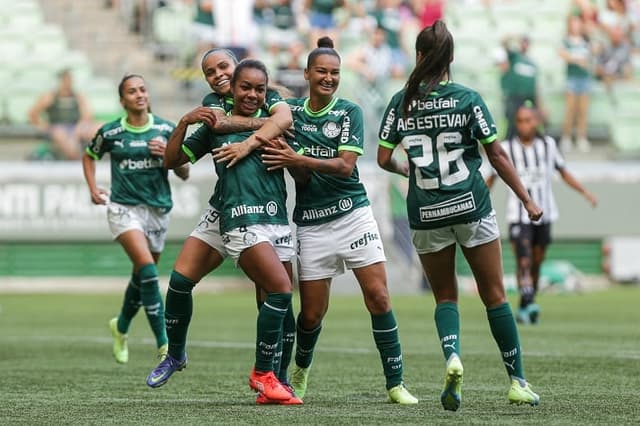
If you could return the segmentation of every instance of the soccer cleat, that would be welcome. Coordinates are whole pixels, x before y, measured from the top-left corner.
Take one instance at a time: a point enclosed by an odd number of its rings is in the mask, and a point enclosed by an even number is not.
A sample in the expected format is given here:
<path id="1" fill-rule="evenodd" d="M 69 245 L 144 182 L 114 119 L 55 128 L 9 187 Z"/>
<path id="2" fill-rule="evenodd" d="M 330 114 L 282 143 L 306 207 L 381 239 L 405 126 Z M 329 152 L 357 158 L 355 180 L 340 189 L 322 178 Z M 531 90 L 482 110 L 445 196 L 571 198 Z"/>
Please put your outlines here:
<path id="1" fill-rule="evenodd" d="M 284 388 L 290 392 L 291 397 L 287 400 L 271 400 L 267 398 L 264 394 L 260 393 L 258 395 L 256 398 L 256 404 L 261 405 L 270 405 L 274 404 L 281 405 L 299 405 L 303 404 L 303 401 L 295 395 L 292 387 L 287 383 L 281 383 Z"/>
<path id="2" fill-rule="evenodd" d="M 540 309 L 539 305 L 533 303 L 527 306 L 527 312 L 529 316 L 529 320 L 531 324 L 537 324 L 539 320 L 540 313 Z"/>
<path id="3" fill-rule="evenodd" d="M 410 394 L 406 387 L 402 383 L 388 390 L 388 401 L 394 403 L 402 404 L 403 405 L 416 404 L 419 402 L 417 398 Z"/>
<path id="4" fill-rule="evenodd" d="M 308 377 L 310 368 L 310 366 L 306 368 L 300 367 L 296 365 L 291 375 L 291 386 L 293 389 L 295 394 L 300 398 L 304 398 L 306 393 Z"/>
<path id="5" fill-rule="evenodd" d="M 443 391 L 441 395 L 441 402 L 444 409 L 451 411 L 456 411 L 460 408 L 461 402 L 461 386 L 463 382 L 463 367 L 460 359 L 458 355 L 454 353 L 449 358 L 446 365 L 446 374 L 443 387 Z"/>
<path id="6" fill-rule="evenodd" d="M 524 307 L 526 308 L 519 308 L 517 313 L 516 318 L 517 323 L 524 324 L 528 324 L 531 322 L 528 307 Z"/>
<path id="7" fill-rule="evenodd" d="M 249 386 L 255 391 L 264 395 L 267 399 L 271 400 L 282 401 L 291 399 L 291 394 L 280 382 L 274 375 L 273 371 L 263 372 L 257 372 L 254 367 L 251 372 L 249 380 Z"/>
<path id="8" fill-rule="evenodd" d="M 116 361 L 117 362 L 123 364 L 128 362 L 128 353 L 127 334 L 120 333 L 117 328 L 118 318 L 116 317 L 109 320 L 109 325 L 111 332 L 113 340 L 113 355 Z"/>
<path id="9" fill-rule="evenodd" d="M 166 354 L 164 358 L 154 370 L 147 376 L 146 382 L 149 387 L 156 388 L 164 385 L 175 371 L 180 371 L 187 367 L 187 358 L 186 353 L 182 360 L 179 360 L 173 357 L 169 354 Z"/>
<path id="10" fill-rule="evenodd" d="M 519 405 L 524 404 L 528 404 L 532 406 L 538 405 L 540 400 L 539 396 L 533 392 L 529 385 L 526 381 L 522 379 L 516 378 L 512 376 L 512 381 L 511 386 L 508 393 L 508 398 L 510 403 Z"/>

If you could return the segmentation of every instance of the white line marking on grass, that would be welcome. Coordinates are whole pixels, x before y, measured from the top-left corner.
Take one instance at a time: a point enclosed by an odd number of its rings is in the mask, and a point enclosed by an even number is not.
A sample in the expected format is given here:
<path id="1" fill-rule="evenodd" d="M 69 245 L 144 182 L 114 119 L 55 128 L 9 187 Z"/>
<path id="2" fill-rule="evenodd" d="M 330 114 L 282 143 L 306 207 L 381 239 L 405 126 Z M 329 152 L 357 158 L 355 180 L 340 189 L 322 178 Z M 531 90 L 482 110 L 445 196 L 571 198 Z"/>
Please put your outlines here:
<path id="1" fill-rule="evenodd" d="M 23 343 L 30 342 L 81 343 L 87 343 L 108 344 L 112 343 L 111 337 L 83 336 L 56 336 L 48 335 L 46 336 L 0 336 L 0 342 L 18 342 Z M 213 341 L 194 340 L 187 343 L 189 347 L 225 349 L 255 349 L 255 343 L 251 342 L 235 342 Z M 316 350 L 320 352 L 348 354 L 370 354 L 377 353 L 377 350 L 372 348 L 366 348 L 319 346 Z M 553 357 L 569 355 L 585 358 L 601 358 L 600 354 L 595 353 L 592 355 L 578 355 L 565 353 L 533 352 L 525 352 L 524 357 Z M 607 357 L 617 359 L 640 360 L 640 352 L 630 351 L 622 351 L 612 354 L 607 354 Z M 156 345 L 155 339 L 147 338 L 130 339 L 129 343 L 149 345 Z M 466 356 L 494 354 L 494 351 L 465 351 Z M 414 351 L 405 352 L 405 354 L 418 355 L 429 354 L 432 352 Z"/>

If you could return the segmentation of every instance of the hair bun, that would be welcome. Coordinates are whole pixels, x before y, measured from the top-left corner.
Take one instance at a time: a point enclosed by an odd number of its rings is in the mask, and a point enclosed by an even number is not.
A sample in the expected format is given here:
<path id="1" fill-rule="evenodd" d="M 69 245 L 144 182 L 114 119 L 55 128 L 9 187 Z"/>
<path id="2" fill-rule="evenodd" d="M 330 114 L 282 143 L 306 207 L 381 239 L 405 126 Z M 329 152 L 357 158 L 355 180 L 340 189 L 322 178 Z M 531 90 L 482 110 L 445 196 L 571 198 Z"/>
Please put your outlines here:
<path id="1" fill-rule="evenodd" d="M 334 48 L 334 44 L 332 39 L 328 36 L 324 36 L 324 37 L 319 38 L 317 42 L 317 47 L 320 48 Z"/>

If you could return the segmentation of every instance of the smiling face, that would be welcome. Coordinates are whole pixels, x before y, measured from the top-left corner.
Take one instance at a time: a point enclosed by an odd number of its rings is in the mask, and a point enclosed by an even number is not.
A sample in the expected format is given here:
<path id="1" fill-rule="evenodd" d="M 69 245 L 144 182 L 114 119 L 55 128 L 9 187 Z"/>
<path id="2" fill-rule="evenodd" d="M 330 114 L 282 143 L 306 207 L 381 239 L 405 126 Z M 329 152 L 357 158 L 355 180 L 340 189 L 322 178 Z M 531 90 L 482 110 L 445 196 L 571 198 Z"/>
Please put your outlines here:
<path id="1" fill-rule="evenodd" d="M 216 93 L 221 95 L 225 95 L 229 93 L 231 89 L 231 85 L 230 82 L 236 65 L 235 62 L 225 51 L 221 50 L 208 55 L 203 62 L 202 67 L 205 78 L 211 89 Z"/>
<path id="2" fill-rule="evenodd" d="M 256 111 L 264 105 L 267 87 L 267 77 L 261 69 L 247 67 L 241 70 L 238 74 L 236 79 L 233 83 L 232 89 L 234 101 L 233 113 L 237 115 L 250 116 L 256 113 Z"/>
<path id="3" fill-rule="evenodd" d="M 336 91 L 339 85 L 340 77 L 340 60 L 337 56 L 328 54 L 321 54 L 315 58 L 311 65 L 306 69 L 304 74 L 305 78 L 309 83 L 311 97 L 331 97 Z"/>
<path id="4" fill-rule="evenodd" d="M 121 104 L 126 111 L 134 113 L 145 113 L 149 111 L 149 98 L 145 82 L 141 77 L 136 76 L 126 79 L 122 84 L 121 96 L 120 100 Z"/>

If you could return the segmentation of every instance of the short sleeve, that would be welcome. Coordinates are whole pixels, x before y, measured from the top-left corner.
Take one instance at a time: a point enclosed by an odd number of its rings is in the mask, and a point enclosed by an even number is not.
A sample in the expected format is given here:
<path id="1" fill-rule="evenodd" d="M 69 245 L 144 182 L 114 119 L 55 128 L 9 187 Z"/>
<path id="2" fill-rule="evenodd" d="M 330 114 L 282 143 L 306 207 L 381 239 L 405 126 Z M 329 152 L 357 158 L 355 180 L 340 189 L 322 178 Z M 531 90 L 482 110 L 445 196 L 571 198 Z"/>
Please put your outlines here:
<path id="1" fill-rule="evenodd" d="M 361 108 L 353 103 L 348 110 L 348 114 L 343 117 L 341 125 L 338 148 L 338 152 L 343 151 L 349 151 L 354 152 L 361 156 L 364 152 L 364 141 L 363 114 Z"/>
<path id="2" fill-rule="evenodd" d="M 86 153 L 95 160 L 101 159 L 103 155 L 107 152 L 111 150 L 112 144 L 110 140 L 104 137 L 104 128 L 100 128 L 86 149 Z"/>
<path id="3" fill-rule="evenodd" d="M 225 101 L 224 97 L 214 92 L 208 94 L 203 98 L 202 102 L 202 106 L 208 107 L 214 109 L 218 109 L 226 113 L 225 105 Z"/>
<path id="4" fill-rule="evenodd" d="M 486 144 L 494 142 L 497 138 L 497 129 L 494 121 L 484 101 L 477 93 L 473 93 L 470 106 L 471 110 L 470 118 L 471 130 L 471 135 L 481 143 Z"/>
<path id="5" fill-rule="evenodd" d="M 182 150 L 188 157 L 190 162 L 194 163 L 208 153 L 214 148 L 215 140 L 215 136 L 209 127 L 205 125 L 202 125 L 186 139 L 184 141 L 182 145 Z"/>
<path id="6" fill-rule="evenodd" d="M 278 105 L 285 104 L 285 101 L 277 90 L 272 89 L 268 89 L 266 95 L 265 103 L 265 107 L 270 116 L 273 112 L 273 109 Z"/>
<path id="7" fill-rule="evenodd" d="M 399 104 L 398 99 L 402 99 L 402 95 L 396 94 L 389 103 L 383 115 L 378 134 L 379 140 L 378 144 L 383 147 L 393 150 L 400 142 L 398 137 L 397 128 L 397 124 L 399 109 Z"/>
<path id="8" fill-rule="evenodd" d="M 556 141 L 551 137 L 548 136 L 545 138 L 551 152 L 553 160 L 553 165 L 556 170 L 562 170 L 565 168 L 566 164 L 565 160 L 562 154 L 558 149 Z"/>

